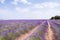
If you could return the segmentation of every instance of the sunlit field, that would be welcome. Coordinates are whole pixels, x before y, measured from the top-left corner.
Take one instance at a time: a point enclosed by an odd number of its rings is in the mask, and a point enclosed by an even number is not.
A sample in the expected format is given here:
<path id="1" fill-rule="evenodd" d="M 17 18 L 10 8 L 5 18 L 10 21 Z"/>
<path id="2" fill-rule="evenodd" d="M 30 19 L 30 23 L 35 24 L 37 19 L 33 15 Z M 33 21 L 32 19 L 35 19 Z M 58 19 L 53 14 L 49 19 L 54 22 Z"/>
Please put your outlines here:
<path id="1" fill-rule="evenodd" d="M 60 20 L 0 20 L 0 40 L 60 40 Z"/>

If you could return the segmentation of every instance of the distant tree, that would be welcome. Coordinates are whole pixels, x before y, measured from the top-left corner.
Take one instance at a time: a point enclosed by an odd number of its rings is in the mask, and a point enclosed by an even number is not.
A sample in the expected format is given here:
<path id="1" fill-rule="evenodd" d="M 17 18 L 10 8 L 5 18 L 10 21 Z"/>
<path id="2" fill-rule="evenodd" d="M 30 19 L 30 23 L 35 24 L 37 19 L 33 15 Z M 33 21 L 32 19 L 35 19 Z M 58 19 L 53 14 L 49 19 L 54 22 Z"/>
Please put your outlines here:
<path id="1" fill-rule="evenodd" d="M 53 20 L 51 19 L 55 19 L 55 17 L 51 17 L 50 19 Z"/>
<path id="2" fill-rule="evenodd" d="M 60 20 L 60 16 L 55 16 L 50 18 L 51 20 L 55 19 L 56 20 Z"/>

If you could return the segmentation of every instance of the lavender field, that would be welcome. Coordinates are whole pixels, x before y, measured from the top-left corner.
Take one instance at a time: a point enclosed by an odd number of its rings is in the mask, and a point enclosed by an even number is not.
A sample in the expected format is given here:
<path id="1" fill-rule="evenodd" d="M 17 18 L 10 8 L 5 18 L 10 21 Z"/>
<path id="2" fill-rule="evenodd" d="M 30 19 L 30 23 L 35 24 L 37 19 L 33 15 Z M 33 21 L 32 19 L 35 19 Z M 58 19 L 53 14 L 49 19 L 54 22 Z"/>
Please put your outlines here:
<path id="1" fill-rule="evenodd" d="M 60 40 L 60 20 L 0 20 L 0 40 Z"/>

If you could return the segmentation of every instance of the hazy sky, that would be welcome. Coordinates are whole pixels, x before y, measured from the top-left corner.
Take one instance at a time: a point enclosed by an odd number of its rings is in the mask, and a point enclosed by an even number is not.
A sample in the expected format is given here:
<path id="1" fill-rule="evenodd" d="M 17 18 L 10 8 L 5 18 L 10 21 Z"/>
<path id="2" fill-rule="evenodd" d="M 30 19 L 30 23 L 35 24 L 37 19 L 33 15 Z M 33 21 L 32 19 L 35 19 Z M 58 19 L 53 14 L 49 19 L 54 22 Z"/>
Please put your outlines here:
<path id="1" fill-rule="evenodd" d="M 49 19 L 51 16 L 60 15 L 60 0 L 0 0 L 0 19 Z"/>

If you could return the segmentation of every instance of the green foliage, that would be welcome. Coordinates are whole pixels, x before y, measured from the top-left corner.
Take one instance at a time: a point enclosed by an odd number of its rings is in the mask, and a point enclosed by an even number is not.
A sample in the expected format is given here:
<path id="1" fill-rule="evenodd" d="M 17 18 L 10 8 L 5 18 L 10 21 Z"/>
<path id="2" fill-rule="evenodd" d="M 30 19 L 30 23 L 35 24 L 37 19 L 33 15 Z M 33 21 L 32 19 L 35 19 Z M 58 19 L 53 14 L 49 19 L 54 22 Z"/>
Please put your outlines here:
<path id="1" fill-rule="evenodd" d="M 10 33 L 6 36 L 2 36 L 4 37 L 0 36 L 0 40 L 15 40 L 16 36 L 15 34 Z"/>
<path id="2" fill-rule="evenodd" d="M 33 37 L 32 37 L 28 40 L 41 40 L 41 39 L 35 36 Z"/>
<path id="3" fill-rule="evenodd" d="M 6 40 L 6 38 L 1 36 L 0 35 L 0 40 Z"/>
<path id="4" fill-rule="evenodd" d="M 41 30 L 39 30 L 38 33 L 42 35 L 45 33 Z"/>
<path id="5" fill-rule="evenodd" d="M 52 17 L 49 19 L 53 20 L 51 19 L 60 20 L 60 16 L 56 16 Z"/>
<path id="6" fill-rule="evenodd" d="M 7 40 L 14 40 L 16 37 L 16 35 L 12 33 L 9 33 L 7 37 L 8 37 Z"/>

